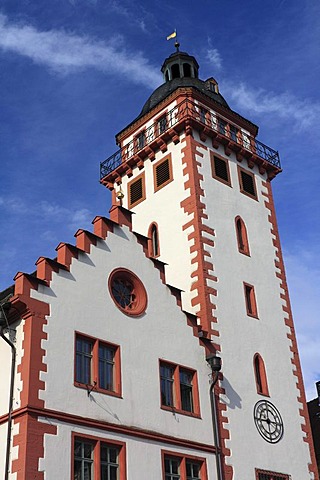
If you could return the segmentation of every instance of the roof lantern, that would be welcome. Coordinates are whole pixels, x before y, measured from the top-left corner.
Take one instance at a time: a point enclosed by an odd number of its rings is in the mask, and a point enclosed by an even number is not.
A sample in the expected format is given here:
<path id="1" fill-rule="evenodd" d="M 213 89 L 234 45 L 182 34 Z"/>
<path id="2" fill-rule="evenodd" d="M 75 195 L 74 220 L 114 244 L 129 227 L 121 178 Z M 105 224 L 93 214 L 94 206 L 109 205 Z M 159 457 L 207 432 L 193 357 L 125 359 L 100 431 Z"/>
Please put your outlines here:
<path id="1" fill-rule="evenodd" d="M 194 57 L 185 52 L 180 52 L 179 49 L 180 44 L 177 41 L 175 44 L 176 51 L 167 58 L 165 60 L 162 66 L 161 71 L 163 74 L 165 83 L 178 78 L 198 78 L 199 65 Z"/>

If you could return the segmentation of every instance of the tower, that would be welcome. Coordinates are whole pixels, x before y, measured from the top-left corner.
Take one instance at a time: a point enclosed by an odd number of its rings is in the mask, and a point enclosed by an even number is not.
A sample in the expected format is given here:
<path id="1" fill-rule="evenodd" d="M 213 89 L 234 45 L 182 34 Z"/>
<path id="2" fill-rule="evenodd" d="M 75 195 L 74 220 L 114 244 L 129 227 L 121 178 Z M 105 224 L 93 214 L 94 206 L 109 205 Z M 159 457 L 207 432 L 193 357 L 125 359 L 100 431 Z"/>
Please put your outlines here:
<path id="1" fill-rule="evenodd" d="M 219 91 L 218 83 L 213 77 L 203 81 L 198 77 L 199 66 L 195 58 L 180 50 L 166 58 L 162 68 L 164 82 L 147 100 L 139 116 L 115 136 L 120 150 L 101 163 L 101 183 L 112 191 L 113 205 L 110 212 L 111 219 L 119 220 L 119 205 L 132 212 L 132 230 L 148 238 L 148 255 L 164 265 L 166 283 L 180 291 L 182 309 L 197 318 L 200 337 L 210 342 L 223 361 L 223 373 L 216 391 L 224 480 L 254 478 L 259 480 L 317 478 L 314 456 L 301 372 L 272 193 L 271 182 L 281 170 L 278 152 L 257 140 L 258 127 L 231 109 Z"/>

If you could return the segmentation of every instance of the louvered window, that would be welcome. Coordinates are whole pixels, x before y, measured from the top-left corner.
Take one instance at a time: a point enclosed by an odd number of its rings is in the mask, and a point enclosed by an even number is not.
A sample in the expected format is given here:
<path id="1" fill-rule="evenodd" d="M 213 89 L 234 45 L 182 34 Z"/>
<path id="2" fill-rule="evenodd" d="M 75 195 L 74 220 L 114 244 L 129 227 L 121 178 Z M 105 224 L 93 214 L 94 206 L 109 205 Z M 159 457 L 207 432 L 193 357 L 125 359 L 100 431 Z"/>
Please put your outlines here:
<path id="1" fill-rule="evenodd" d="M 251 196 L 256 198 L 256 194 L 255 183 L 253 174 L 245 172 L 244 170 L 240 170 L 241 182 L 241 191 Z"/>
<path id="2" fill-rule="evenodd" d="M 211 153 L 211 158 L 212 176 L 218 180 L 222 182 L 231 186 L 230 176 L 229 169 L 228 161 L 226 159 L 216 156 Z"/>
<path id="3" fill-rule="evenodd" d="M 129 208 L 133 207 L 134 206 L 138 203 L 145 198 L 144 193 L 144 179 L 142 176 L 140 177 L 129 184 Z"/>
<path id="4" fill-rule="evenodd" d="M 226 181 L 227 183 L 229 180 L 228 171 L 226 161 L 221 159 L 217 157 L 214 157 L 214 161 L 215 171 L 216 176 Z"/>
<path id="5" fill-rule="evenodd" d="M 154 166 L 154 177 L 155 191 L 159 190 L 161 188 L 169 183 L 172 179 L 171 168 L 170 159 L 168 158 Z"/>

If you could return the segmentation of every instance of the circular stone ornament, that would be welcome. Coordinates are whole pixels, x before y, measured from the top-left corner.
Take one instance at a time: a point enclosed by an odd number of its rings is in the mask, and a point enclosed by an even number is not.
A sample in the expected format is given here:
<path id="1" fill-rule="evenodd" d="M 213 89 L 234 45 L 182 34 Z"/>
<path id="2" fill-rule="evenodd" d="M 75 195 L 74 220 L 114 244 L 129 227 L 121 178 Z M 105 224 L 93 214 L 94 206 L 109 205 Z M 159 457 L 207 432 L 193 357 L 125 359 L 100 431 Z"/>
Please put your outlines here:
<path id="1" fill-rule="evenodd" d="M 269 443 L 276 443 L 280 441 L 283 436 L 284 428 L 282 418 L 279 412 L 275 406 L 270 402 L 266 400 L 258 401 L 254 407 L 254 419 L 256 427 L 261 436 Z"/>
<path id="2" fill-rule="evenodd" d="M 144 286 L 140 279 L 132 272 L 124 268 L 117 268 L 110 273 L 108 284 L 109 290 L 111 297 L 118 308 L 127 315 L 132 316 L 139 316 L 146 310 L 147 304 L 147 294 Z"/>

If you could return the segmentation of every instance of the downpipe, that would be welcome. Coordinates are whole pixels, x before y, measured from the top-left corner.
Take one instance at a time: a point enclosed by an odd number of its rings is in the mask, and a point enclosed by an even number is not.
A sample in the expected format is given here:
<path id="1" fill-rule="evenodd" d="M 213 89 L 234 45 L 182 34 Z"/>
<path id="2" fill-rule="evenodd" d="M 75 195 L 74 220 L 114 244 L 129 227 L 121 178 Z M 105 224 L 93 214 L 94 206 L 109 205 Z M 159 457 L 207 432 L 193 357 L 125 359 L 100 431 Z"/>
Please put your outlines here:
<path id="1" fill-rule="evenodd" d="M 210 386 L 210 398 L 212 418 L 213 429 L 214 439 L 214 444 L 216 452 L 216 462 L 217 476 L 217 480 L 223 480 L 222 460 L 222 456 L 220 440 L 219 432 L 218 415 L 215 395 L 214 392 L 214 387 L 218 379 L 219 372 L 215 371 L 213 376 L 213 380 Z"/>

